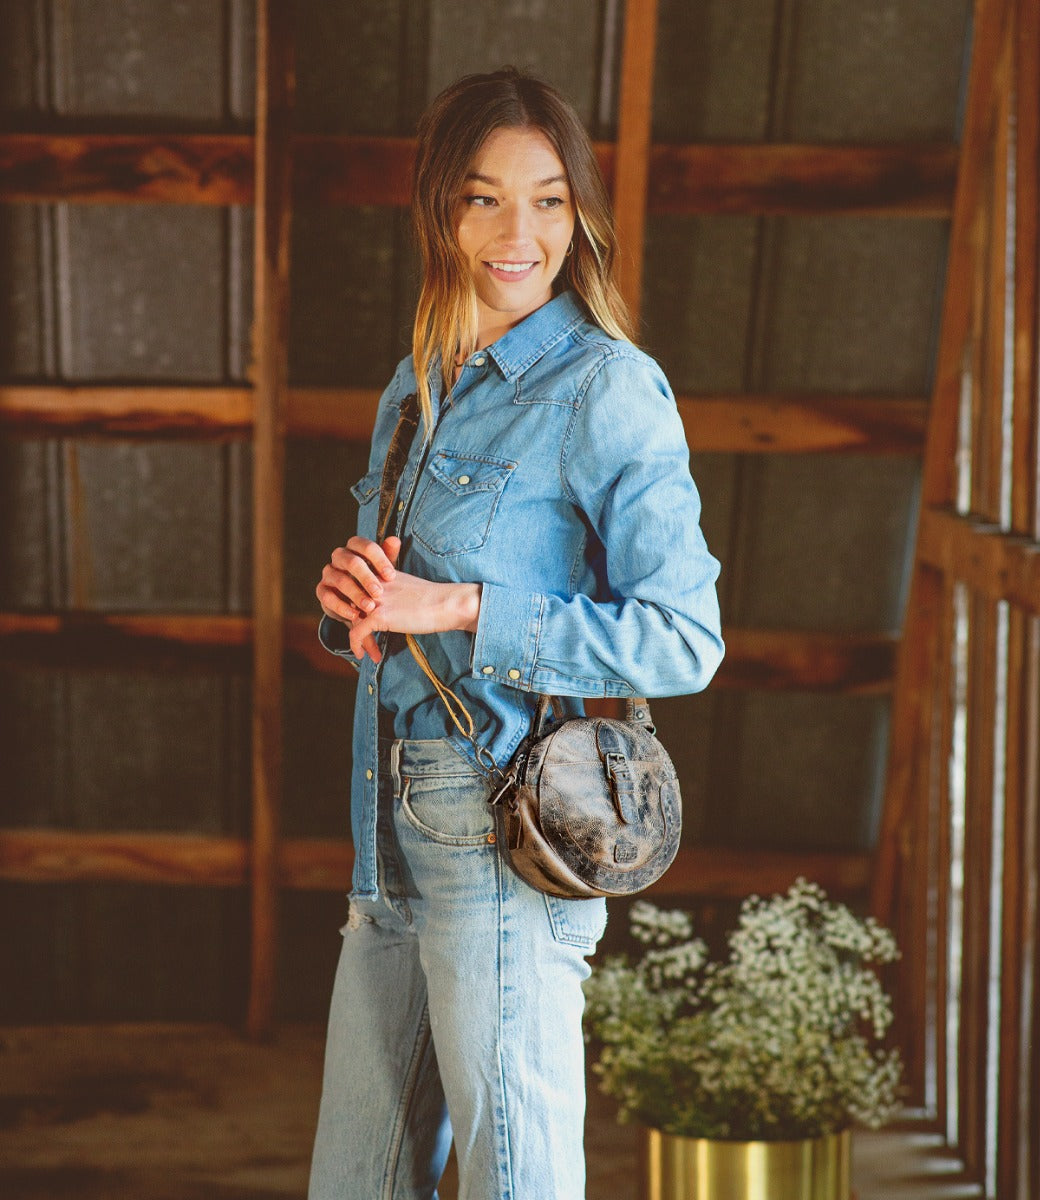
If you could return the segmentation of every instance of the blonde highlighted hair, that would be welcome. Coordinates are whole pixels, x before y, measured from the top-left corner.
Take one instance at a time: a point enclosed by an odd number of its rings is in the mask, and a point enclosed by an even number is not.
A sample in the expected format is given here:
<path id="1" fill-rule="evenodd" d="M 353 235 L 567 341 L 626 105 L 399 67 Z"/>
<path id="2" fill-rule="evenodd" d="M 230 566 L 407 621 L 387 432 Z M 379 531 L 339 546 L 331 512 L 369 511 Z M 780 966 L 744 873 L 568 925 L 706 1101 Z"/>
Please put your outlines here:
<path id="1" fill-rule="evenodd" d="M 470 270 L 457 241 L 458 206 L 467 172 L 488 135 L 500 128 L 534 129 L 548 137 L 565 168 L 576 214 L 572 252 L 567 257 L 557 282 L 576 291 L 592 318 L 611 338 L 630 339 L 631 320 L 614 278 L 618 249 L 611 205 L 587 132 L 570 104 L 551 86 L 510 67 L 492 73 L 467 75 L 450 86 L 435 99 L 420 120 L 412 202 L 414 227 L 422 263 L 422 279 L 413 333 L 413 360 L 421 409 L 428 428 L 432 425 L 431 367 L 439 354 L 444 391 L 453 385 L 455 357 L 466 357 L 474 350 L 477 334 L 477 301 Z"/>

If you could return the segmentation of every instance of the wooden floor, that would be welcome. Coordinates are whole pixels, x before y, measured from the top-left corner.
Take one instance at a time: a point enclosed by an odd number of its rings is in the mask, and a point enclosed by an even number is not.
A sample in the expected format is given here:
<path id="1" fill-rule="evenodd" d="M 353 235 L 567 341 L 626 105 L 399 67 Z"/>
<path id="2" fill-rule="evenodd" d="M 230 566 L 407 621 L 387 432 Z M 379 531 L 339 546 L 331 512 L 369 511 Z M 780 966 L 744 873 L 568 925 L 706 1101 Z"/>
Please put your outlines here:
<path id="1" fill-rule="evenodd" d="M 287 1027 L 269 1044 L 255 1046 L 220 1027 L 0 1029 L 0 1196 L 8 1200 L 280 1200 L 305 1196 L 308 1157 L 319 1090 L 323 1031 L 304 1027 Z M 906 1131 L 855 1135 L 854 1174 L 857 1200 L 968 1200 L 982 1194 L 958 1179 L 955 1166 L 929 1135 Z M 588 1200 L 639 1200 L 637 1130 L 616 1125 L 610 1102 L 592 1092 L 586 1151 L 589 1163 Z M 441 1190 L 441 1200 L 456 1200 L 451 1167 Z"/>

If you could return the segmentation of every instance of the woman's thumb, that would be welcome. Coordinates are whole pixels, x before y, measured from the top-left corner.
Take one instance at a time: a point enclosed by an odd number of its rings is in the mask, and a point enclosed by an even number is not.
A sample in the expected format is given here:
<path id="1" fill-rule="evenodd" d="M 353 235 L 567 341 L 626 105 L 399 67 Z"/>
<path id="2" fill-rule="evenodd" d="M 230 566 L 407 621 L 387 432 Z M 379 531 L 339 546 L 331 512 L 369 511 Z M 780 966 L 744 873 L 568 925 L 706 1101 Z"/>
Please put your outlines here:
<path id="1" fill-rule="evenodd" d="M 401 548 L 401 539 L 395 536 L 389 536 L 382 542 L 382 549 L 392 564 L 396 566 L 397 559 Z"/>

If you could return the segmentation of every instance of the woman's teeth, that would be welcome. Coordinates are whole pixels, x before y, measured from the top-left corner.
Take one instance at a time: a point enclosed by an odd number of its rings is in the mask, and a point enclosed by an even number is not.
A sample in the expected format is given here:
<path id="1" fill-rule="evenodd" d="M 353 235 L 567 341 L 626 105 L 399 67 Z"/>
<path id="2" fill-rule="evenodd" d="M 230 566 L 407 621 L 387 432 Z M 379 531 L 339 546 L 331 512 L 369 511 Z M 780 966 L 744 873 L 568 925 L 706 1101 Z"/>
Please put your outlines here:
<path id="1" fill-rule="evenodd" d="M 500 262 L 489 262 L 488 265 L 495 269 L 511 273 L 519 273 L 527 270 L 536 265 L 532 262 L 524 263 Z"/>

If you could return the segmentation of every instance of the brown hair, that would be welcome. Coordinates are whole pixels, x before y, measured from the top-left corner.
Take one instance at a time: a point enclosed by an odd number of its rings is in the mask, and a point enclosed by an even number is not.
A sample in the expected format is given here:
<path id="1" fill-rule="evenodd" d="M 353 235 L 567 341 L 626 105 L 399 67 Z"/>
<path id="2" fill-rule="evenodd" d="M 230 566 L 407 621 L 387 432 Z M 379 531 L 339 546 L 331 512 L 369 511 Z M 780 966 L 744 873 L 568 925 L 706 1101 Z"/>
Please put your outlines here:
<path id="1" fill-rule="evenodd" d="M 550 140 L 566 171 L 576 213 L 573 246 L 559 277 L 580 296 L 593 320 L 611 337 L 625 340 L 631 336 L 631 320 L 613 275 L 618 249 L 610 201 L 587 133 L 571 105 L 552 87 L 509 66 L 493 73 L 467 75 L 441 92 L 420 119 L 412 204 L 413 221 L 423 269 L 413 334 L 413 359 L 420 402 L 428 426 L 432 424 L 432 402 L 428 375 L 436 353 L 440 351 L 445 391 L 452 387 L 455 355 L 467 356 L 475 345 L 477 330 L 476 296 L 468 265 L 456 239 L 458 203 L 469 167 L 488 135 L 500 128 L 528 128 L 540 131 Z"/>

